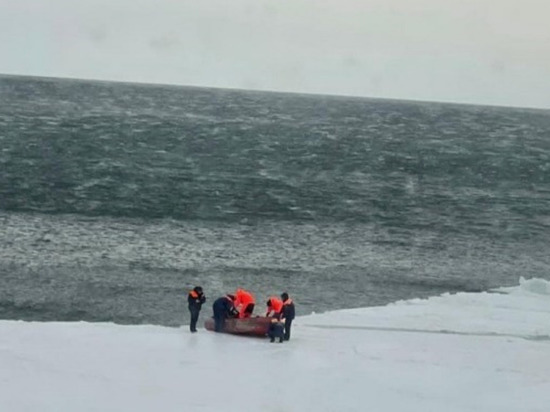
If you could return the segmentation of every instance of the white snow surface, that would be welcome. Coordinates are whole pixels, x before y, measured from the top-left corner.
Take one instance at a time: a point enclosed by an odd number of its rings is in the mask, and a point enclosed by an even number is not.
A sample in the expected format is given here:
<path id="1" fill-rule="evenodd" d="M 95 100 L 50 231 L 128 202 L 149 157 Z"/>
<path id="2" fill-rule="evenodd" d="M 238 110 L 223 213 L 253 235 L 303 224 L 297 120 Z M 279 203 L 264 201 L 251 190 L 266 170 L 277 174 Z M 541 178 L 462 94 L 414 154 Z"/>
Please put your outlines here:
<path id="1" fill-rule="evenodd" d="M 201 329 L 194 335 L 186 327 L 172 328 L 156 326 L 124 326 L 112 324 L 0 321 L 0 411 L 12 412 L 29 411 L 118 411 L 209 411 L 239 412 L 280 411 L 421 411 L 546 412 L 550 410 L 550 282 L 540 279 L 522 280 L 518 286 L 485 293 L 466 293 L 448 294 L 424 300 L 401 301 L 387 306 L 338 311 L 299 317 L 294 321 L 291 341 L 271 344 L 267 339 L 218 334 Z M 210 313 L 206 307 L 201 314 L 201 323 Z"/>

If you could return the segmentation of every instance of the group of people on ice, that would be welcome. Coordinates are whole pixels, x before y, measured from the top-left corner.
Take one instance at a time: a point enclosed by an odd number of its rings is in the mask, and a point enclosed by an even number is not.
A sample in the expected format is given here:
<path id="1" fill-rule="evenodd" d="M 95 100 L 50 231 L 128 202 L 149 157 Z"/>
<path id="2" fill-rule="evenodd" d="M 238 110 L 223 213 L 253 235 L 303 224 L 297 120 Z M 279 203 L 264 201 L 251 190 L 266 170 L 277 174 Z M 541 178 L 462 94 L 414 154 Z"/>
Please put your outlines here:
<path id="1" fill-rule="evenodd" d="M 234 294 L 227 294 L 215 300 L 212 306 L 216 332 L 223 332 L 225 323 L 227 319 L 232 318 L 244 319 L 252 317 L 256 305 L 256 301 L 252 293 L 239 287 Z M 265 317 L 271 318 L 270 326 L 267 333 L 273 343 L 277 338 L 280 342 L 290 339 L 291 324 L 295 316 L 295 309 L 294 304 L 288 293 L 284 292 L 279 297 L 273 296 L 267 300 Z M 188 297 L 188 305 L 191 316 L 190 328 L 191 332 L 196 332 L 196 326 L 201 308 L 206 300 L 202 287 L 198 286 L 189 292 Z"/>

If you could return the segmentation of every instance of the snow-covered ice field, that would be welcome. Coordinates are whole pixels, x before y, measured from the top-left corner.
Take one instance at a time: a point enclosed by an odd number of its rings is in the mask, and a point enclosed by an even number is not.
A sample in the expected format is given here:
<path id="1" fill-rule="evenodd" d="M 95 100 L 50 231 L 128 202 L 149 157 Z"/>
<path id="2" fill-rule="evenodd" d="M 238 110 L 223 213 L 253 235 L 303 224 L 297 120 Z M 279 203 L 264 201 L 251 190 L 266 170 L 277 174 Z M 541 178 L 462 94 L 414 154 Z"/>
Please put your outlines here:
<path id="1" fill-rule="evenodd" d="M 271 344 L 265 339 L 216 334 L 202 329 L 196 334 L 189 333 L 188 327 L 126 326 L 112 324 L 0 321 L 0 411 L 12 412 L 33 411 L 49 412 L 100 411 L 164 412 L 179 411 L 224 411 L 228 412 L 291 411 L 420 411 L 546 412 L 550 410 L 550 282 L 539 279 L 521 280 L 519 286 L 488 293 L 461 293 L 422 300 L 401 301 L 387 306 L 339 311 L 300 317 L 295 320 L 291 342 Z M 211 313 L 208 306 L 201 312 L 201 323 Z"/>

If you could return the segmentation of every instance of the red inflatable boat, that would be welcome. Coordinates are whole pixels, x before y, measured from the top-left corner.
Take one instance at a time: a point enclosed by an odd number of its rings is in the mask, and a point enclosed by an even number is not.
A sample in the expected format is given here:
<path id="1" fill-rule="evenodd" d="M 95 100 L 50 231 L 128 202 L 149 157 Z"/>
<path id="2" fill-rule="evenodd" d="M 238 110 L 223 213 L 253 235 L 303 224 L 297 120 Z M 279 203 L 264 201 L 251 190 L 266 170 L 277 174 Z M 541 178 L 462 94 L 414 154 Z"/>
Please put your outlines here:
<path id="1" fill-rule="evenodd" d="M 224 329 L 224 333 L 254 336 L 264 336 L 267 334 L 272 318 L 268 317 L 264 317 L 256 316 L 258 317 L 244 318 L 245 319 L 230 318 L 225 320 Z M 215 323 L 213 318 L 207 318 L 204 325 L 207 330 L 211 331 L 215 331 Z"/>

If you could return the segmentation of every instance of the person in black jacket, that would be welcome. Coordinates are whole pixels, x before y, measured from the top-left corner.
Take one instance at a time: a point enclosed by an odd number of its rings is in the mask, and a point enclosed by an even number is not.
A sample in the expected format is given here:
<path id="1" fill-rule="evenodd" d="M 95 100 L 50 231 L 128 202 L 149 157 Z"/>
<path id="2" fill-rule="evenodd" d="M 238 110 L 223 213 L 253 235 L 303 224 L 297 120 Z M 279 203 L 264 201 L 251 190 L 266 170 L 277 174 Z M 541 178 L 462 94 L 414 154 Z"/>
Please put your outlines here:
<path id="1" fill-rule="evenodd" d="M 188 297 L 188 306 L 190 313 L 191 317 L 190 326 L 190 331 L 193 333 L 197 332 L 196 326 L 201 308 L 203 303 L 205 303 L 206 299 L 205 295 L 204 295 L 202 287 L 197 286 L 189 292 Z"/>
<path id="2" fill-rule="evenodd" d="M 227 295 L 217 299 L 213 304 L 213 311 L 215 323 L 215 332 L 223 332 L 224 327 L 225 319 L 238 315 L 238 311 L 236 309 L 234 304 L 235 296 L 231 295 Z"/>
<path id="3" fill-rule="evenodd" d="M 271 319 L 270 327 L 269 325 L 267 336 L 270 338 L 270 342 L 274 342 L 276 338 L 279 339 L 279 343 L 282 343 L 284 339 L 284 324 L 276 317 L 275 317 Z"/>
<path id="4" fill-rule="evenodd" d="M 281 298 L 283 302 L 283 306 L 280 317 L 282 320 L 284 317 L 284 340 L 289 340 L 290 338 L 291 325 L 293 320 L 295 316 L 295 307 L 293 301 L 289 297 L 288 293 L 285 292 L 281 294 Z"/>

